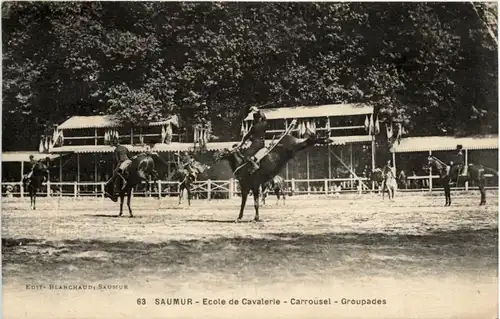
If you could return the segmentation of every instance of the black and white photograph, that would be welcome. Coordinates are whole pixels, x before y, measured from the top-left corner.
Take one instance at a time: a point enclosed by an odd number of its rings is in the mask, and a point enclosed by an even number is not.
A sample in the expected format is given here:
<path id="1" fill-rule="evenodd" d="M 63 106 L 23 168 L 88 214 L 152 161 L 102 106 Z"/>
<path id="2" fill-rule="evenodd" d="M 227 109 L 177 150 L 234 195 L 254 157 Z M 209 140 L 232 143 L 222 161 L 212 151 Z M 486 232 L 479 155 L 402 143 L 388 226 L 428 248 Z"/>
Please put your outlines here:
<path id="1" fill-rule="evenodd" d="M 377 2 L 51 1 L 2 1 L 2 82 L 1 177 L 2 317 L 8 319 L 212 318 L 363 319 L 498 319 L 498 230 L 498 2 Z"/>

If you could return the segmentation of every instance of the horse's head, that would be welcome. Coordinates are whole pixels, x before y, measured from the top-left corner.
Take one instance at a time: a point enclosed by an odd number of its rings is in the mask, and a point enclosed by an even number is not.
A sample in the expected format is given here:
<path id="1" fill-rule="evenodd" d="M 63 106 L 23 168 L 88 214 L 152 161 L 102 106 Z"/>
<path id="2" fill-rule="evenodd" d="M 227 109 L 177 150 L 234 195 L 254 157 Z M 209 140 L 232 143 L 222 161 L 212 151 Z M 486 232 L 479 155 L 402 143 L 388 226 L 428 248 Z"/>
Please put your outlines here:
<path id="1" fill-rule="evenodd" d="M 315 145 L 326 145 L 331 143 L 334 141 L 332 141 L 327 137 L 321 137 L 316 134 L 308 129 L 304 135 L 307 144 L 312 146 Z"/>
<path id="2" fill-rule="evenodd" d="M 233 170 L 238 166 L 244 161 L 244 157 L 242 153 L 241 152 L 241 148 L 236 145 L 238 144 L 234 144 L 232 149 L 225 149 L 221 150 L 214 155 L 216 161 L 227 160 L 230 164 L 231 165 Z"/>

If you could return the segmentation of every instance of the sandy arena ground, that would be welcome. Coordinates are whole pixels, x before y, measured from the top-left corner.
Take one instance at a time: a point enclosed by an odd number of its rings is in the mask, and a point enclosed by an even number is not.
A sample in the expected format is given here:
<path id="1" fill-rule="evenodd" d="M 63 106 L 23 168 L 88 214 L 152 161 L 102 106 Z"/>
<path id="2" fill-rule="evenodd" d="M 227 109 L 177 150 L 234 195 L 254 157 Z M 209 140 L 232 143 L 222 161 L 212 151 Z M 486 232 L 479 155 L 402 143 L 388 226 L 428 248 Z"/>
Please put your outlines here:
<path id="1" fill-rule="evenodd" d="M 177 205 L 176 199 L 133 198 L 134 218 L 129 218 L 125 207 L 124 217 L 116 218 L 119 205 L 104 199 L 39 199 L 36 212 L 28 210 L 30 199 L 2 199 L 3 318 L 277 318 L 497 318 L 498 284 L 498 192 L 488 191 L 488 205 L 480 207 L 478 193 L 452 194 L 453 206 L 444 208 L 444 197 L 423 193 L 401 194 L 393 203 L 373 195 L 342 195 L 338 198 L 324 196 L 287 198 L 287 204 L 276 206 L 274 197 L 270 197 L 260 213 L 262 222 L 253 223 L 253 199 L 248 200 L 243 223 L 235 224 L 240 200 L 193 200 L 191 207 Z M 155 305 L 155 298 L 193 298 L 193 305 Z M 280 299 L 280 305 L 241 305 L 243 299 Z M 293 305 L 292 299 L 330 299 L 331 305 Z M 347 299 L 380 300 L 386 304 L 368 305 L 344 304 Z M 88 285 L 88 290 L 51 289 L 51 285 Z M 203 305 L 203 298 L 226 300 L 226 305 Z M 230 299 L 237 299 L 240 305 L 228 305 Z M 102 289 L 107 284 L 116 286 Z"/>

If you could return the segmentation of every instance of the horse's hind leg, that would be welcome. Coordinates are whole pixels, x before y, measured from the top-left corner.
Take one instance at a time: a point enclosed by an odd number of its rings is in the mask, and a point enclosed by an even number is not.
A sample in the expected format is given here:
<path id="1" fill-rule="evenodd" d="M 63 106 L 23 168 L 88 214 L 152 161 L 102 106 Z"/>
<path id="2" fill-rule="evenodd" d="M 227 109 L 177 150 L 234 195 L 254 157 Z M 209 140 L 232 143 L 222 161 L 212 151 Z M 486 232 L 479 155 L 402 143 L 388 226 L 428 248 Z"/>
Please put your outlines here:
<path id="1" fill-rule="evenodd" d="M 131 202 L 131 198 L 132 188 L 129 187 L 127 190 L 127 204 L 129 212 L 129 217 L 134 217 L 133 213 L 132 215 Z"/>
<path id="2" fill-rule="evenodd" d="M 478 182 L 479 190 L 481 195 L 480 206 L 486 204 L 486 198 L 485 185 L 485 181 L 483 180 L 479 180 Z"/>
<path id="3" fill-rule="evenodd" d="M 120 201 L 120 211 L 118 216 L 122 216 L 123 210 L 124 197 L 124 193 L 122 192 L 119 193 Z"/>

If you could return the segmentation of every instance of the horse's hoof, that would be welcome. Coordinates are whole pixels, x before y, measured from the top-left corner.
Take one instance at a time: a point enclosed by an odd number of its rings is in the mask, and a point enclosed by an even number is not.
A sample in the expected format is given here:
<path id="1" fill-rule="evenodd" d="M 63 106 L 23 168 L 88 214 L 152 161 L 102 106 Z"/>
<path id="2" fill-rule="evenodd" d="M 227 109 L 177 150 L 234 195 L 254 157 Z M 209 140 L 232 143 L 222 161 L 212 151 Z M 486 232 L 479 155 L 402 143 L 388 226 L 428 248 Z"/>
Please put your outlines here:
<path id="1" fill-rule="evenodd" d="M 129 218 L 134 218 L 134 215 L 130 215 Z"/>
<path id="2" fill-rule="evenodd" d="M 235 223 L 238 223 L 242 220 L 239 218 L 235 220 Z"/>
<path id="3" fill-rule="evenodd" d="M 259 217 L 255 217 L 253 221 L 254 222 L 259 222 L 260 221 Z"/>

